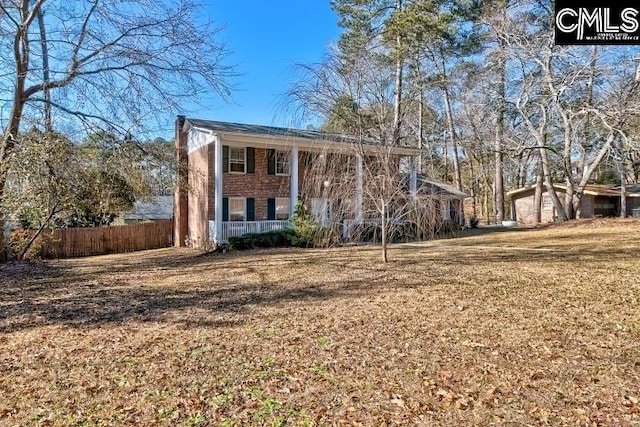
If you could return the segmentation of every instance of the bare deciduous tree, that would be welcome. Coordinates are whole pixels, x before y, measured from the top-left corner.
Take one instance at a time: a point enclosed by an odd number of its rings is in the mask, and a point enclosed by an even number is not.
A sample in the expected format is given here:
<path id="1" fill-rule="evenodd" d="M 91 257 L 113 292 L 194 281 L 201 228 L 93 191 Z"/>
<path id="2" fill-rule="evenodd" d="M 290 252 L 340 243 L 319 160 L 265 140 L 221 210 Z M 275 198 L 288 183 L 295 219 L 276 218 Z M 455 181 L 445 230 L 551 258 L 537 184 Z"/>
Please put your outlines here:
<path id="1" fill-rule="evenodd" d="M 209 92 L 225 98 L 229 95 L 229 80 L 233 72 L 225 63 L 226 50 L 217 39 L 217 29 L 204 22 L 196 2 L 189 0 L 142 0 L 134 2 L 124 2 L 113 0 L 16 0 L 0 2 L 0 64 L 5 72 L 0 78 L 2 133 L 0 144 L 0 200 L 3 199 L 7 174 L 11 164 L 11 155 L 19 140 L 18 135 L 24 127 L 44 122 L 49 126 L 52 119 L 56 129 L 75 129 L 80 125 L 125 131 L 140 130 L 151 123 L 163 123 L 184 100 L 196 101 Z"/>
<path id="2" fill-rule="evenodd" d="M 429 194 L 421 193 L 415 188 L 417 167 L 417 151 L 397 146 L 394 136 L 394 124 L 392 102 L 394 80 L 384 78 L 387 65 L 376 62 L 373 56 L 360 56 L 357 61 L 334 53 L 322 64 L 303 67 L 304 75 L 290 91 L 287 104 L 303 117 L 320 117 L 326 125 L 323 130 L 350 135 L 334 137 L 345 139 L 342 154 L 321 150 L 306 165 L 304 183 L 301 193 L 316 215 L 318 221 L 339 236 L 357 241 L 363 238 L 379 237 L 382 244 L 382 261 L 387 262 L 387 243 L 393 235 L 409 233 L 416 237 L 431 237 L 442 221 L 436 198 Z M 415 155 L 416 160 L 408 160 Z"/>

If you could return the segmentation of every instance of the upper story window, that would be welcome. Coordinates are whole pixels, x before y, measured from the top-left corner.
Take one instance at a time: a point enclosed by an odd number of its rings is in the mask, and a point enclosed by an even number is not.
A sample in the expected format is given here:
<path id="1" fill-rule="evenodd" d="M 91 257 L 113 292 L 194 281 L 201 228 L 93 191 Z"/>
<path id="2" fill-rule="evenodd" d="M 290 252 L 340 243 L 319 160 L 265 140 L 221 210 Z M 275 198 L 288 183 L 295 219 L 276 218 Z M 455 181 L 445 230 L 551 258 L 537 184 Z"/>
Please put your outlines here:
<path id="1" fill-rule="evenodd" d="M 276 175 L 289 175 L 289 164 L 290 157 L 288 152 L 282 151 L 275 151 L 275 169 Z"/>
<path id="2" fill-rule="evenodd" d="M 245 148 L 241 148 L 229 147 L 229 171 L 232 173 L 246 173 L 246 152 Z"/>

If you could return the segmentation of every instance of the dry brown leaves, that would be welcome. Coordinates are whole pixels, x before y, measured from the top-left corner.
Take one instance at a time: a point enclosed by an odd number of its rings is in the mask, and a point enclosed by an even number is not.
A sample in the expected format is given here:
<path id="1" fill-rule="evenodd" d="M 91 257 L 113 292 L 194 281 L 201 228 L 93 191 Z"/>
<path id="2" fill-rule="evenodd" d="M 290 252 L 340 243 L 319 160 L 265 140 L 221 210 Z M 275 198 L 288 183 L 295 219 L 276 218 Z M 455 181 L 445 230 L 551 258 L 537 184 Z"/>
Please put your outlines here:
<path id="1" fill-rule="evenodd" d="M 530 425 L 640 425 L 640 295 L 640 221 L 599 221 L 543 229 L 488 233 L 451 240 L 394 246 L 388 266 L 379 265 L 377 248 L 260 251 L 201 257 L 187 250 L 167 250 L 48 263 L 45 268 L 7 267 L 0 271 L 0 424 L 47 426 L 86 425 Z"/>

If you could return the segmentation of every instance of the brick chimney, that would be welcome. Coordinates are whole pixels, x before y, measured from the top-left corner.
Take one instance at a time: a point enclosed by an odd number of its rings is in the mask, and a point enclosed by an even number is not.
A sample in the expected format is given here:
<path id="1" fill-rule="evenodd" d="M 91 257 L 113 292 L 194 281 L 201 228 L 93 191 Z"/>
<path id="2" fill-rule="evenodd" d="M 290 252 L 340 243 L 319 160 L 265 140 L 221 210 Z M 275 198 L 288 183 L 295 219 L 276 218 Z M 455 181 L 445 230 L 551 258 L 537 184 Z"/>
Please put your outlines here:
<path id="1" fill-rule="evenodd" d="M 176 163 L 177 167 L 176 178 L 177 179 L 174 197 L 174 247 L 186 247 L 185 241 L 188 234 L 188 165 L 187 136 L 183 129 L 186 121 L 185 116 L 178 115 L 176 120 L 175 133 L 175 141 Z"/>

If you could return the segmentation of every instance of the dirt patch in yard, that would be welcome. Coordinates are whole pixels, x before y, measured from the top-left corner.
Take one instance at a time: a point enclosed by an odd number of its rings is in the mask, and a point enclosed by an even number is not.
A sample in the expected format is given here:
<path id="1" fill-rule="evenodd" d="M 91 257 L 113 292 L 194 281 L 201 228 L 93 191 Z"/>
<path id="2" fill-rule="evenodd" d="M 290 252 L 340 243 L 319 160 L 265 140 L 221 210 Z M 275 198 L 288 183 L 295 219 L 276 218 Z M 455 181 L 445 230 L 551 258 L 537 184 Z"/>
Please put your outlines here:
<path id="1" fill-rule="evenodd" d="M 318 250 L 287 249 L 202 256 L 188 250 L 168 250 L 51 262 L 33 267 L 13 266 L 0 269 L 0 425 L 426 425 L 636 425 L 640 423 L 640 309 L 639 221 L 598 221 L 581 224 L 487 234 L 434 242 L 423 247 L 393 246 L 388 266 L 380 265 L 377 247 Z"/>

